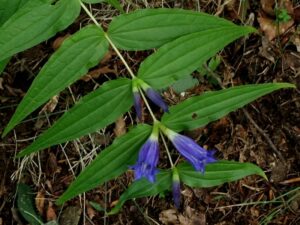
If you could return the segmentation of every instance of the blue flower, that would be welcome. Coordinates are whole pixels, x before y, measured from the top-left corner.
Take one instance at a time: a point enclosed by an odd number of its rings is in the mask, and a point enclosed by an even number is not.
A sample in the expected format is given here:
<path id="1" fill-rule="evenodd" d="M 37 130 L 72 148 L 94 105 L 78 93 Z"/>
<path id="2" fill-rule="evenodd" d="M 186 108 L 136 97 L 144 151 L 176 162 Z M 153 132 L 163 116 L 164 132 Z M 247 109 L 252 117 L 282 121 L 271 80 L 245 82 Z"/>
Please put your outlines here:
<path id="1" fill-rule="evenodd" d="M 172 178 L 172 188 L 173 200 L 175 205 L 177 209 L 180 207 L 181 194 L 180 187 L 180 180 L 178 172 L 176 168 L 173 168 L 172 173 L 173 171 Z"/>
<path id="2" fill-rule="evenodd" d="M 136 111 L 138 117 L 141 121 L 142 113 L 142 103 L 141 94 L 145 93 L 148 98 L 155 104 L 161 108 L 164 112 L 168 112 L 168 106 L 164 101 L 160 94 L 151 87 L 146 83 L 142 80 L 138 78 L 134 78 L 132 82 L 132 88 L 134 100 L 134 107 Z M 139 93 L 142 92 L 143 90 L 143 93 Z"/>
<path id="3" fill-rule="evenodd" d="M 171 141 L 175 147 L 186 160 L 192 164 L 195 169 L 195 170 L 200 171 L 204 174 L 206 164 L 214 162 L 216 162 L 216 160 L 213 155 L 214 155 L 215 151 L 208 151 L 205 149 L 199 146 L 195 141 L 190 138 L 183 135 L 181 135 L 171 130 L 167 129 L 166 128 L 166 133 L 168 137 Z"/>
<path id="4" fill-rule="evenodd" d="M 137 116 L 139 119 L 140 121 L 142 118 L 142 102 L 141 97 L 138 91 L 134 91 L 133 93 L 134 99 L 134 106 Z"/>
<path id="5" fill-rule="evenodd" d="M 132 169 L 134 169 L 135 177 L 135 181 L 144 177 L 148 179 L 150 182 L 154 183 L 155 181 L 155 177 L 158 171 L 156 168 L 158 163 L 159 157 L 159 149 L 158 136 L 154 134 L 152 134 L 142 147 L 139 153 L 138 159 L 135 165 L 131 166 Z"/>
<path id="6" fill-rule="evenodd" d="M 168 107 L 168 106 L 164 101 L 159 93 L 154 90 L 153 88 L 149 87 L 145 88 L 144 90 L 148 98 L 154 103 L 158 106 L 165 112 L 169 112 Z"/>

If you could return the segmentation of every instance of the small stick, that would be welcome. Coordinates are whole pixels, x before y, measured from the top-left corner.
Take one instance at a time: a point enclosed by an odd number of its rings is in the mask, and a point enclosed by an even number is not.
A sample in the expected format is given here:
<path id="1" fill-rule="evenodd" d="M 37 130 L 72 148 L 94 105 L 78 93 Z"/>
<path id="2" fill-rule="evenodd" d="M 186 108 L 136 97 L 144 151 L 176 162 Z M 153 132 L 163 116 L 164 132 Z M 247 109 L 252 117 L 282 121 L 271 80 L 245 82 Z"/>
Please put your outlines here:
<path id="1" fill-rule="evenodd" d="M 279 150 L 277 148 L 269 137 L 258 125 L 253 119 L 250 115 L 246 109 L 242 109 L 243 112 L 247 118 L 253 125 L 257 130 L 266 140 L 270 146 L 271 148 L 278 156 L 283 163 L 286 163 L 286 161 Z"/>

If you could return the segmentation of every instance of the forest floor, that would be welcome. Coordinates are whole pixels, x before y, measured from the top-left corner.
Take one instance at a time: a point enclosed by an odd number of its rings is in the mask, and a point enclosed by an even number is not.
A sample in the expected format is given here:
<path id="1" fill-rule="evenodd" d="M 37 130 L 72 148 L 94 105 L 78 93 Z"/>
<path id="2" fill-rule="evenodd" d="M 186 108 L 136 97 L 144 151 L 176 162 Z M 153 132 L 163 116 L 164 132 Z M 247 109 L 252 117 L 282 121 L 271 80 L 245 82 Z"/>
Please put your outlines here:
<path id="1" fill-rule="evenodd" d="M 0 225 L 15 224 L 27 224 L 18 213 L 15 201 L 17 182 L 21 181 L 31 186 L 35 194 L 36 208 L 46 222 L 58 218 L 61 225 L 92 224 L 165 224 L 198 225 L 213 224 L 220 225 L 243 224 L 251 225 L 262 224 L 300 224 L 300 55 L 300 3 L 290 0 L 278 1 L 279 14 L 275 9 L 274 1 L 230 0 L 232 1 L 193 0 L 181 1 L 124 1 L 124 9 L 130 11 L 140 8 L 156 8 L 160 7 L 179 8 L 205 12 L 225 18 L 237 24 L 251 25 L 258 29 L 257 33 L 235 41 L 219 53 L 220 65 L 210 75 L 217 83 L 210 82 L 197 71 L 192 76 L 198 83 L 184 91 L 184 98 L 207 91 L 239 85 L 272 82 L 288 82 L 296 85 L 297 89 L 276 91 L 217 121 L 203 128 L 186 133 L 211 149 L 217 149 L 217 158 L 253 163 L 261 167 L 269 178 L 268 182 L 257 176 L 249 176 L 236 182 L 228 183 L 213 188 L 197 189 L 182 186 L 182 208 L 176 209 L 173 204 L 172 196 L 167 194 L 163 199 L 159 196 L 128 201 L 117 215 L 108 216 L 92 207 L 88 202 L 93 201 L 105 208 L 113 207 L 127 185 L 131 183 L 133 175 L 131 171 L 108 183 L 66 203 L 62 208 L 53 203 L 66 189 L 83 167 L 80 160 L 91 161 L 99 150 L 110 144 L 115 137 L 127 131 L 133 113 L 125 115 L 113 124 L 97 132 L 65 144 L 46 149 L 37 155 L 18 159 L 14 158 L 16 153 L 28 146 L 41 132 L 45 130 L 71 105 L 82 96 L 88 93 L 106 80 L 127 74 L 122 63 L 113 50 L 87 75 L 54 98 L 49 104 L 47 109 L 40 108 L 0 141 Z M 38 72 L 65 37 L 75 32 L 84 24 L 91 23 L 83 11 L 76 23 L 46 42 L 14 56 L 0 78 L 0 131 L 1 133 Z M 114 16 L 119 15 L 118 11 L 106 4 L 93 4 L 91 10 L 96 17 L 105 28 Z M 151 52 L 122 52 L 135 72 L 140 63 Z M 178 93 L 172 87 L 162 93 L 170 106 L 183 100 L 183 93 Z M 146 111 L 143 116 L 143 122 L 151 121 Z"/>

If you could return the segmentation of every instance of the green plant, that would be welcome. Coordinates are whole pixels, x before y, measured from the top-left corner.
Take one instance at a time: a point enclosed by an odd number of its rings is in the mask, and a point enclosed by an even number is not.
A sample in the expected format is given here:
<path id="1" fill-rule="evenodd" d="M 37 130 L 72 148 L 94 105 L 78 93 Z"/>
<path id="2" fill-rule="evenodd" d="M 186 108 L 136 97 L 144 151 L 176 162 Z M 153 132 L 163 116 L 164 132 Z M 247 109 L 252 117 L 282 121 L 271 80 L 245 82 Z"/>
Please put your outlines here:
<path id="1" fill-rule="evenodd" d="M 125 65 L 129 76 L 108 81 L 95 91 L 85 96 L 30 145 L 17 155 L 21 157 L 41 150 L 50 146 L 66 142 L 106 127 L 129 110 L 134 103 L 138 116 L 142 114 L 141 101 L 143 100 L 153 120 L 152 125 L 144 124 L 135 125 L 127 134 L 115 139 L 111 145 L 99 153 L 97 157 L 77 178 L 56 202 L 60 204 L 74 197 L 124 173 L 131 165 L 138 180 L 133 183 L 121 197 L 119 203 L 110 213 L 116 213 L 126 200 L 146 196 L 155 195 L 171 189 L 173 184 L 174 199 L 178 199 L 177 195 L 180 182 L 193 187 L 209 187 L 240 179 L 247 175 L 256 174 L 266 178 L 262 170 L 253 164 L 224 161 L 217 161 L 213 155 L 213 151 L 207 151 L 188 138 L 175 132 L 198 128 L 218 119 L 262 96 L 282 88 L 293 88 L 294 85 L 286 83 L 274 83 L 237 86 L 225 90 L 208 92 L 188 99 L 168 109 L 156 90 L 170 86 L 177 80 L 187 77 L 201 65 L 234 40 L 256 31 L 251 27 L 238 26 L 226 20 L 202 13 L 176 9 L 144 9 L 115 17 L 105 32 L 84 4 L 102 2 L 98 1 L 60 0 L 55 2 L 43 0 L 20 1 L 23 5 L 6 19 L 0 29 L 0 61 L 4 64 L 13 55 L 48 39 L 74 22 L 82 9 L 87 13 L 94 23 L 83 28 L 64 41 L 62 45 L 50 58 L 40 71 L 2 134 L 2 138 L 32 112 L 48 101 L 52 97 L 77 80 L 101 60 L 111 46 Z M 141 63 L 137 75 L 133 72 L 119 50 L 135 51 L 148 50 L 148 49 L 159 48 Z M 171 165 L 170 169 L 158 170 L 158 141 L 160 137 L 163 142 Z M 168 137 L 173 144 L 189 163 L 174 164 L 164 137 Z M 160 121 L 153 113 L 146 96 L 165 111 Z M 189 144 L 187 149 L 184 143 Z"/>

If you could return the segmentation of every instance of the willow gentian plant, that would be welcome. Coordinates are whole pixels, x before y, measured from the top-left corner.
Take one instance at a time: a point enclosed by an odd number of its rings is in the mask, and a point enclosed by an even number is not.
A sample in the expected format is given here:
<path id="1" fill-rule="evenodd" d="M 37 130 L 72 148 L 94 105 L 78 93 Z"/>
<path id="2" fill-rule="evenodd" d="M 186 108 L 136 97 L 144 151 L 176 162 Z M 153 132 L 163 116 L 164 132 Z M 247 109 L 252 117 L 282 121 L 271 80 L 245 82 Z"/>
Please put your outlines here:
<path id="1" fill-rule="evenodd" d="M 100 151 L 96 159 L 84 169 L 61 197 L 56 201 L 58 205 L 82 193 L 103 184 L 125 172 L 130 168 L 134 169 L 135 180 L 122 195 L 111 213 L 116 213 L 127 200 L 145 196 L 153 196 L 172 190 L 175 204 L 178 208 L 180 204 L 180 183 L 193 187 L 209 187 L 236 180 L 252 174 L 257 174 L 266 178 L 262 170 L 253 164 L 220 160 L 216 161 L 213 151 L 207 151 L 190 138 L 179 134 L 179 132 L 196 129 L 223 117 L 262 96 L 282 88 L 295 88 L 292 84 L 280 83 L 256 84 L 232 87 L 224 90 L 214 91 L 191 97 L 169 108 L 157 91 L 168 88 L 177 80 L 184 79 L 200 67 L 204 63 L 230 43 L 237 39 L 255 32 L 255 28 L 236 25 L 229 21 L 203 13 L 179 9 L 141 9 L 114 17 L 104 32 L 102 26 L 89 10 L 85 3 L 96 3 L 101 1 L 81 0 L 65 0 L 51 1 L 32 0 L 28 1 L 17 1 L 4 7 L 11 7 L 4 16 L 0 18 L 0 73 L 13 55 L 49 39 L 76 21 L 82 8 L 94 24 L 85 26 L 67 38 L 53 54 L 41 69 L 4 130 L 2 134 L 2 139 L 18 124 L 33 112 L 84 75 L 92 68 L 98 65 L 102 58 L 112 49 L 123 63 L 128 73 L 100 84 L 99 88 L 83 97 L 48 129 L 43 132 L 35 141 L 19 153 L 18 158 L 80 137 L 107 127 L 134 106 L 137 116 L 141 121 L 144 103 L 151 117 L 145 119 L 149 124 L 136 124 L 124 135 L 116 138 L 111 145 Z M 120 51 L 141 51 L 155 49 L 140 65 L 135 75 Z M 187 162 L 174 163 L 165 138 L 166 136 Z M 157 168 L 160 154 L 167 154 L 172 168 Z M 148 98 L 164 112 L 158 120 L 153 113 Z M 162 141 L 165 151 L 159 153 Z"/>

